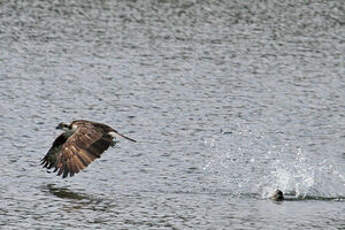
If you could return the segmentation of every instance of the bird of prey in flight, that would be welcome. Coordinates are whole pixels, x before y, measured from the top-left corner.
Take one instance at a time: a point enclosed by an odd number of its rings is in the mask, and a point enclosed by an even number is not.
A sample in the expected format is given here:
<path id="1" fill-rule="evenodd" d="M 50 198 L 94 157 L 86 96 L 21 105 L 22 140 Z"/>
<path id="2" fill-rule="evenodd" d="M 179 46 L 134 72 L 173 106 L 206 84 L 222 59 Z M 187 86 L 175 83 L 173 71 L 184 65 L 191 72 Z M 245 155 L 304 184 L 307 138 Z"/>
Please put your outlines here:
<path id="1" fill-rule="evenodd" d="M 55 128 L 64 130 L 64 132 L 56 138 L 48 152 L 41 161 L 42 167 L 49 169 L 54 168 L 54 172 L 57 172 L 57 175 L 64 178 L 70 175 L 71 177 L 85 168 L 93 161 L 97 158 L 100 158 L 101 154 L 111 146 L 115 146 L 116 142 L 112 139 L 116 137 L 122 137 L 132 142 L 136 142 L 136 140 L 125 136 L 109 126 L 105 124 L 84 120 L 75 120 L 69 124 L 67 123 L 61 123 Z"/>

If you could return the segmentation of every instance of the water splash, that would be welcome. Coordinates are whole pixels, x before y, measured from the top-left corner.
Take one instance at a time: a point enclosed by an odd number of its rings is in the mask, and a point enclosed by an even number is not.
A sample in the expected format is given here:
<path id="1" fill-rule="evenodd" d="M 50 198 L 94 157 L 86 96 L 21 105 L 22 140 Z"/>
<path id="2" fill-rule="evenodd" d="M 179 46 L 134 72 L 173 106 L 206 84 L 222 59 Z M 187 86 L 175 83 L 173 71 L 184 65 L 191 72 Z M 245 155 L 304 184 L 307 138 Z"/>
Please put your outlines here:
<path id="1" fill-rule="evenodd" d="M 243 128 L 241 132 L 236 134 L 224 132 L 216 136 L 204 139 L 204 145 L 208 148 L 209 152 L 208 153 L 209 157 L 203 168 L 205 174 L 211 181 L 211 183 L 217 185 L 207 189 L 217 190 L 222 192 L 227 191 L 232 194 L 243 195 L 244 193 L 251 194 L 256 192 L 256 188 L 253 186 L 258 180 L 257 176 L 264 170 L 257 165 L 265 164 L 266 158 L 260 159 L 256 156 L 257 151 L 261 151 L 262 146 L 258 148 L 254 148 L 260 142 L 261 136 L 259 136 L 253 139 L 247 137 L 253 131 Z"/>
<path id="2" fill-rule="evenodd" d="M 337 199 L 345 197 L 345 176 L 342 168 L 336 164 L 334 158 L 326 158 L 322 155 L 316 156 L 302 147 L 297 147 L 292 143 L 274 143 L 269 135 L 264 135 L 259 132 L 252 131 L 249 129 L 242 129 L 242 132 L 232 132 L 231 135 L 219 135 L 209 138 L 204 139 L 204 143 L 209 151 L 209 158 L 203 169 L 207 177 L 216 185 L 209 189 L 221 191 L 227 190 L 229 193 L 241 195 L 246 194 L 256 194 L 260 197 L 265 199 L 269 197 L 275 189 L 280 189 L 287 195 L 295 199 Z M 278 134 L 274 134 L 276 138 Z"/>
<path id="3" fill-rule="evenodd" d="M 329 159 L 324 159 L 321 161 L 317 161 L 308 155 L 302 148 L 298 148 L 295 155 L 295 159 L 291 161 L 276 160 L 272 164 L 271 173 L 267 175 L 259 186 L 262 190 L 262 197 L 265 198 L 269 197 L 273 190 L 277 188 L 281 189 L 285 193 L 297 199 L 311 199 L 315 198 L 322 199 L 334 198 L 335 199 L 345 197 L 345 179 L 339 168 Z"/>

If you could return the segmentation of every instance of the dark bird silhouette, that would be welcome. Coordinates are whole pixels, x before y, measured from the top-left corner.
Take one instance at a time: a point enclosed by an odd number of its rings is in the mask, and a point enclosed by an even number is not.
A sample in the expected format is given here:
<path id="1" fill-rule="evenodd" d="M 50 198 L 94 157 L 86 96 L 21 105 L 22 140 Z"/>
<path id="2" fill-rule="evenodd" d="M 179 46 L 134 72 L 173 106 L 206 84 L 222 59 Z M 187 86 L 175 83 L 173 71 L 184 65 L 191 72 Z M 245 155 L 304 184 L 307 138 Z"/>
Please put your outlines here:
<path id="1" fill-rule="evenodd" d="M 49 169 L 54 168 L 54 172 L 57 172 L 58 176 L 62 175 L 62 179 L 70 175 L 71 177 L 85 168 L 93 161 L 101 156 L 101 154 L 111 146 L 115 146 L 116 142 L 112 139 L 119 136 L 136 143 L 136 140 L 125 136 L 109 126 L 105 124 L 83 120 L 76 120 L 71 123 L 61 123 L 55 128 L 66 131 L 56 138 L 48 152 L 41 161 L 42 167 Z"/>

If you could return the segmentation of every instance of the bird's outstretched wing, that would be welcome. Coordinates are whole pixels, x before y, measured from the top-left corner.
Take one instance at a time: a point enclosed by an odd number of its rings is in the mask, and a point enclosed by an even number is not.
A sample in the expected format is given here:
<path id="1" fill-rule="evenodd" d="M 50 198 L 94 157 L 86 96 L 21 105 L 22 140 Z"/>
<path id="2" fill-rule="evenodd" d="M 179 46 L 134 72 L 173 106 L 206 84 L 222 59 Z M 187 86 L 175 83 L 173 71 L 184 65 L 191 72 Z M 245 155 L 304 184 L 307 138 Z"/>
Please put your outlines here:
<path id="1" fill-rule="evenodd" d="M 56 166 L 57 158 L 60 152 L 63 145 L 67 140 L 68 139 L 63 133 L 56 138 L 48 152 L 41 161 L 41 166 L 42 164 L 44 168 L 51 169 L 52 167 L 56 168 Z"/>
<path id="2" fill-rule="evenodd" d="M 55 158 L 51 161 L 47 161 L 49 166 L 54 166 L 55 168 L 54 172 L 58 171 L 57 175 L 60 176 L 61 174 L 63 178 L 67 177 L 68 175 L 72 176 L 88 166 L 95 159 L 100 157 L 103 152 L 109 148 L 109 146 L 113 146 L 114 144 L 112 137 L 98 129 L 91 124 L 87 122 L 86 124 L 79 126 L 75 132 L 64 142 Z"/>

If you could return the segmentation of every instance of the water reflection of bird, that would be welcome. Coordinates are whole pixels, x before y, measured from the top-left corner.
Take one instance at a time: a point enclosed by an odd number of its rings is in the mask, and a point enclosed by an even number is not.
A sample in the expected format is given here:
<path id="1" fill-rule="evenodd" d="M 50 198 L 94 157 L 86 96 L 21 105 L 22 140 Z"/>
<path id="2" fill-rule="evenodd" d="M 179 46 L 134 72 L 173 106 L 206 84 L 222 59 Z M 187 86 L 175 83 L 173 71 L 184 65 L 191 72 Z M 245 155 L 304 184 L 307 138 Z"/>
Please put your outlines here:
<path id="1" fill-rule="evenodd" d="M 55 185 L 53 184 L 48 184 L 47 186 L 49 193 L 50 193 L 57 197 L 64 199 L 82 200 L 90 200 L 92 199 L 85 194 L 74 192 L 73 192 L 67 188 L 63 188 L 55 187 Z"/>
<path id="2" fill-rule="evenodd" d="M 116 142 L 112 139 L 118 136 L 122 137 L 132 142 L 136 142 L 136 140 L 125 136 L 109 126 L 105 124 L 83 120 L 76 120 L 69 124 L 65 123 L 60 123 L 56 128 L 66 131 L 56 138 L 48 152 L 41 161 L 41 164 L 48 169 L 54 168 L 54 172 L 58 171 L 57 174 L 58 176 L 62 175 L 63 179 L 69 175 L 72 176 L 87 167 L 91 162 L 97 158 L 100 158 L 101 154 L 111 146 L 115 146 Z"/>

